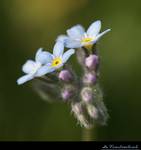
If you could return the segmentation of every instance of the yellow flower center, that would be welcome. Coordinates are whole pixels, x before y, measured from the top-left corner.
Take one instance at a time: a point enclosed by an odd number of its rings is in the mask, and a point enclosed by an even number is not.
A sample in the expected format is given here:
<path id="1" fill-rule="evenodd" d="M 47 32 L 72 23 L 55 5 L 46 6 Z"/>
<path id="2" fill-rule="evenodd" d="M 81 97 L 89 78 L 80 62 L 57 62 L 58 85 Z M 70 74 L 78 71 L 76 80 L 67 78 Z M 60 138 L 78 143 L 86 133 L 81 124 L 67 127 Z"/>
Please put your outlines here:
<path id="1" fill-rule="evenodd" d="M 85 48 L 91 50 L 93 45 L 94 44 L 88 43 L 91 42 L 93 41 L 93 38 L 90 37 L 86 37 L 82 39 L 81 42 Z"/>
<path id="2" fill-rule="evenodd" d="M 52 62 L 52 67 L 55 67 L 61 64 L 62 63 L 62 59 L 58 57 L 59 58 L 55 58 Z"/>
<path id="3" fill-rule="evenodd" d="M 81 42 L 83 43 L 87 43 L 92 41 L 93 39 L 94 38 L 86 37 L 88 38 L 83 38 Z"/>

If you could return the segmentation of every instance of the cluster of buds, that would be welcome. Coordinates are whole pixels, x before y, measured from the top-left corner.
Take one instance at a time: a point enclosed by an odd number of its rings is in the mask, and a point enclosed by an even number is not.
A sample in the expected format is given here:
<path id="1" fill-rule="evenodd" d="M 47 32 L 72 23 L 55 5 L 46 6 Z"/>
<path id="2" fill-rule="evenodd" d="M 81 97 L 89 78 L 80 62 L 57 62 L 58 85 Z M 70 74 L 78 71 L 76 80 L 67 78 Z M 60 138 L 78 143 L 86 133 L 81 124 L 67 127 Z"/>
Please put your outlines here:
<path id="1" fill-rule="evenodd" d="M 108 116 L 107 110 L 104 104 L 103 99 L 103 95 L 99 85 L 99 72 L 100 60 L 96 46 L 97 41 L 105 34 L 111 30 L 109 29 L 99 34 L 101 27 L 101 21 L 94 21 L 90 26 L 86 32 L 81 25 L 77 25 L 67 30 L 67 35 L 62 35 L 57 38 L 56 43 L 53 49 L 53 55 L 49 52 L 45 51 L 41 48 L 36 52 L 35 61 L 29 60 L 23 65 L 22 70 L 26 74 L 18 79 L 17 82 L 19 85 L 24 83 L 33 79 L 39 79 L 34 82 L 34 86 L 37 92 L 45 99 L 56 99 L 70 104 L 72 111 L 71 111 L 74 115 L 80 125 L 86 128 L 91 128 L 96 121 L 102 124 L 106 123 Z M 68 63 L 69 58 L 76 52 L 76 56 L 78 63 L 79 63 L 83 73 L 81 77 L 76 73 L 75 69 L 72 69 Z M 65 47 L 70 49 L 64 52 Z"/>
<path id="2" fill-rule="evenodd" d="M 108 116 L 107 110 L 104 104 L 103 99 L 103 95 L 101 89 L 99 85 L 99 73 L 100 59 L 98 53 L 97 54 L 96 44 L 90 49 L 92 50 L 84 48 L 86 47 L 79 48 L 77 52 L 77 56 L 81 63 L 79 64 L 82 66 L 83 70 L 83 75 L 81 81 L 80 102 L 73 103 L 72 107 L 72 111 L 80 124 L 86 128 L 90 128 L 94 126 L 92 125 L 97 122 L 103 124 L 103 125 L 106 124 L 106 123 Z M 84 54 L 85 52 L 85 57 L 80 57 L 83 56 L 79 54 L 83 51 Z M 78 111 L 79 108 L 82 111 Z M 76 108 L 77 106 L 77 110 Z"/>

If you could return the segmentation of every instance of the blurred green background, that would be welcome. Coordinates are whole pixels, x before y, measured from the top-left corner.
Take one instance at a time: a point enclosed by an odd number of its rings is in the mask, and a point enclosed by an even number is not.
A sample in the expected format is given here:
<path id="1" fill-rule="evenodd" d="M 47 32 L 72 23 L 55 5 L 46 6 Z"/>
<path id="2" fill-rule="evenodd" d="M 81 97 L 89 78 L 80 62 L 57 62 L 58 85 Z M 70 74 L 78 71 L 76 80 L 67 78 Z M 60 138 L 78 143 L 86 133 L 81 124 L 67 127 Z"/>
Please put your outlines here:
<path id="1" fill-rule="evenodd" d="M 70 113 L 70 109 L 66 104 L 60 103 L 50 104 L 43 101 L 32 89 L 29 82 L 22 86 L 17 86 L 16 79 L 22 75 L 21 66 L 27 59 L 33 58 L 38 47 L 45 47 L 47 50 L 53 47 L 54 41 L 59 34 L 65 33 L 65 30 L 76 24 L 81 24 L 86 28 L 94 21 L 98 19 L 102 20 L 102 30 L 112 27 L 112 31 L 102 38 L 98 45 L 102 59 L 101 64 L 101 83 L 104 93 L 104 101 L 109 111 L 110 117 L 107 126 L 99 126 L 93 133 L 97 141 L 108 140 L 141 140 L 141 122 L 140 118 L 141 112 L 141 66 L 141 36 L 141 0 L 116 0 L 60 0 L 0 0 L 0 64 L 1 68 L 0 79 L 0 140 L 43 140 L 48 141 L 52 140 L 59 141 L 65 140 L 70 141 L 77 140 L 81 140 L 81 127 L 75 123 L 77 122 Z"/>

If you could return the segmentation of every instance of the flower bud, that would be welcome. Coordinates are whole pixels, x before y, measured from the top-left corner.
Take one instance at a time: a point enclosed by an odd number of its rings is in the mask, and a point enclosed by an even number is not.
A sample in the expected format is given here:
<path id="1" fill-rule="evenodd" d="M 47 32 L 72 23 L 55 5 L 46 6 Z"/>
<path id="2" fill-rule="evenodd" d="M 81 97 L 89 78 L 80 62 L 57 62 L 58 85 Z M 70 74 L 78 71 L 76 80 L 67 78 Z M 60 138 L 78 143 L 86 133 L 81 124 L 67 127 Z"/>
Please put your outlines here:
<path id="1" fill-rule="evenodd" d="M 90 123 L 90 119 L 89 121 L 86 113 L 87 109 L 86 111 L 86 105 L 82 102 L 78 102 L 73 104 L 72 105 L 72 113 L 73 111 L 75 118 L 79 121 L 77 122 L 81 124 L 80 125 L 86 128 L 91 128 L 92 126 L 91 121 Z"/>
<path id="2" fill-rule="evenodd" d="M 93 93 L 91 88 L 87 87 L 86 87 L 82 89 L 81 94 L 82 100 L 88 103 L 92 101 L 93 97 Z"/>
<path id="3" fill-rule="evenodd" d="M 90 116 L 91 117 L 95 119 L 99 118 L 98 117 L 98 111 L 96 107 L 90 104 L 90 105 L 87 106 L 88 113 Z"/>
<path id="4" fill-rule="evenodd" d="M 78 115 L 82 114 L 83 110 L 81 103 L 76 103 L 72 105 L 72 112 L 74 112 L 74 114 L 78 116 Z"/>
<path id="5" fill-rule="evenodd" d="M 96 65 L 97 66 L 99 59 L 98 61 L 98 56 L 96 55 L 91 55 L 85 59 L 85 65 L 90 69 L 96 69 Z"/>
<path id="6" fill-rule="evenodd" d="M 62 70 L 59 74 L 59 79 L 60 79 L 67 82 L 71 81 L 73 77 L 72 78 L 72 73 L 71 75 L 70 71 L 66 70 Z"/>
<path id="7" fill-rule="evenodd" d="M 67 89 L 65 89 L 61 94 L 63 99 L 66 100 L 70 99 L 72 97 L 73 93 L 71 90 Z"/>
<path id="8" fill-rule="evenodd" d="M 87 73 L 86 73 L 83 79 L 83 82 L 87 84 L 95 84 L 96 82 L 96 78 L 97 80 L 96 75 L 97 74 Z"/>

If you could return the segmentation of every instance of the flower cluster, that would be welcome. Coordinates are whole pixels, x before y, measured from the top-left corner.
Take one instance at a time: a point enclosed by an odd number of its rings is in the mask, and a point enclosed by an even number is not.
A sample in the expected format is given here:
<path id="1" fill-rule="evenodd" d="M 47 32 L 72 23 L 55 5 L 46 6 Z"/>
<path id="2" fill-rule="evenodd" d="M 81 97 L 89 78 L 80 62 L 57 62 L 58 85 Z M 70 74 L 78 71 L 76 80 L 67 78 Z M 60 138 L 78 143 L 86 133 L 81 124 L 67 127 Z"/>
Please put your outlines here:
<path id="1" fill-rule="evenodd" d="M 26 73 L 27 74 L 17 80 L 18 85 L 19 84 L 22 84 L 36 77 L 40 77 L 46 74 L 53 72 L 64 65 L 70 57 L 75 52 L 74 49 L 70 49 L 64 53 L 64 43 L 60 42 L 56 42 L 56 43 L 53 49 L 53 54 L 52 54 L 49 52 L 43 51 L 43 50 L 41 47 L 37 52 L 35 57 L 35 61 L 29 60 L 23 65 L 22 69 L 24 73 Z"/>
<path id="2" fill-rule="evenodd" d="M 33 79 L 40 79 L 35 82 L 34 86 L 37 92 L 45 99 L 51 99 L 48 97 L 53 97 L 64 101 L 69 103 L 72 109 L 72 112 L 80 124 L 86 128 L 92 127 L 94 122 L 100 122 L 101 124 L 105 124 L 108 117 L 107 109 L 104 104 L 103 99 L 102 92 L 99 85 L 99 70 L 100 60 L 96 46 L 97 41 L 111 29 L 108 29 L 101 33 L 99 33 L 101 29 L 101 21 L 94 21 L 90 26 L 86 32 L 81 25 L 77 25 L 67 30 L 67 35 L 60 35 L 56 40 L 53 50 L 53 55 L 49 52 L 43 50 L 43 48 L 38 49 L 35 57 L 35 61 L 31 60 L 27 60 L 23 66 L 22 71 L 26 74 L 17 80 L 17 84 L 21 85 L 26 82 Z M 77 60 L 81 67 L 83 71 L 82 77 L 78 76 L 75 71 L 68 63 L 69 58 L 76 52 L 76 56 Z M 65 47 L 70 49 L 64 52 Z"/>

